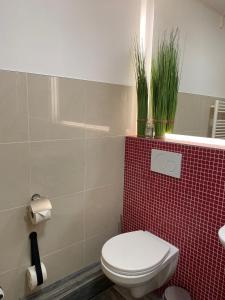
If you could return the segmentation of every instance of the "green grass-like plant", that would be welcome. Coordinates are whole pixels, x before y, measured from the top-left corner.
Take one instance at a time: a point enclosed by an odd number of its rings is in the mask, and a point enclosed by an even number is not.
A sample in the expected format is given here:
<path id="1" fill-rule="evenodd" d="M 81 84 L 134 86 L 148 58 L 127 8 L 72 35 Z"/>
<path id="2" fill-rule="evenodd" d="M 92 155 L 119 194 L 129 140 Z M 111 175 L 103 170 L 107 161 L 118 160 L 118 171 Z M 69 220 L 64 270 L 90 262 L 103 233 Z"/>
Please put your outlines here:
<path id="1" fill-rule="evenodd" d="M 137 135 L 141 137 L 145 137 L 145 132 L 148 116 L 148 86 L 146 73 L 145 64 L 145 57 L 143 52 L 137 41 L 138 40 L 135 40 L 134 45 L 134 57 L 135 69 L 136 81 L 137 103 Z"/>
<path id="2" fill-rule="evenodd" d="M 158 49 L 156 56 L 152 61 L 151 80 L 151 92 L 152 112 L 155 129 L 155 137 L 158 138 L 163 137 L 166 132 L 172 132 L 173 130 L 176 111 L 177 105 L 177 98 L 179 86 L 179 48 L 178 44 L 179 38 L 179 33 L 178 29 L 172 31 L 168 38 L 165 34 L 162 40 L 159 44 Z"/>

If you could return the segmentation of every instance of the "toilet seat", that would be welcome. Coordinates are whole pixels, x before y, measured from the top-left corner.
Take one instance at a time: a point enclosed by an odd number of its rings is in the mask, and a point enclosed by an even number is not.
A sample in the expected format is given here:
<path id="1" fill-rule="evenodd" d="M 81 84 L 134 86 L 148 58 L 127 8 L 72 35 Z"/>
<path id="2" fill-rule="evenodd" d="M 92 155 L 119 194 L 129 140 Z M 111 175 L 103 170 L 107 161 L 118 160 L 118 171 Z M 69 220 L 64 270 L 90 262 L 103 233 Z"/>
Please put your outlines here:
<path id="1" fill-rule="evenodd" d="M 103 263 L 106 267 L 114 272 L 122 275 L 131 276 L 135 276 L 142 275 L 153 272 L 156 269 L 165 261 L 170 251 L 170 247 L 168 243 L 157 237 L 149 232 L 145 231 L 137 231 L 133 232 L 125 233 L 112 238 L 107 242 L 105 244 L 102 249 L 102 256 L 101 258 Z"/>

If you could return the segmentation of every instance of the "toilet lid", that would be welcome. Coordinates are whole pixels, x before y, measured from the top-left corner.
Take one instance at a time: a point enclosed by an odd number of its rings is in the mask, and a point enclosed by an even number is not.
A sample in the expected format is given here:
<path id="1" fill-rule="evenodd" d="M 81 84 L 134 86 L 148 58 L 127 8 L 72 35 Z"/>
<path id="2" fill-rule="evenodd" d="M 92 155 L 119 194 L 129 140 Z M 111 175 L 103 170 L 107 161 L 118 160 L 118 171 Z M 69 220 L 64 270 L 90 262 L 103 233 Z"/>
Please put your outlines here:
<path id="1" fill-rule="evenodd" d="M 170 247 L 168 243 L 147 231 L 137 231 L 118 235 L 106 242 L 102 249 L 102 257 L 103 263 L 107 266 L 112 270 L 121 274 L 130 275 L 140 275 L 145 273 L 150 272 L 157 268 L 165 260 L 169 253 Z"/>

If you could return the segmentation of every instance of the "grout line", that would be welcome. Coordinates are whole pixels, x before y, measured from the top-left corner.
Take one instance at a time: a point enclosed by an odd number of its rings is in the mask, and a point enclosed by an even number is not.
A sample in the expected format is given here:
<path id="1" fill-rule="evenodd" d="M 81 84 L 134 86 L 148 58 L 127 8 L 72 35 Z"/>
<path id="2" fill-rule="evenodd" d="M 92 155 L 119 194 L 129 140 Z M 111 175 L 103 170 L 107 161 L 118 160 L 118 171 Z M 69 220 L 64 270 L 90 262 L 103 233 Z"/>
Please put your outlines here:
<path id="1" fill-rule="evenodd" d="M 111 234 L 110 230 L 102 230 L 102 231 L 96 234 L 90 236 L 85 240 L 88 241 L 89 241 L 98 237 L 107 237 L 107 239 L 108 241 L 110 237 L 109 236 L 113 237 L 114 236 L 115 236 L 114 232 L 113 235 Z"/>
<path id="2" fill-rule="evenodd" d="M 29 142 L 28 147 L 28 156 L 29 168 L 28 173 L 29 171 L 29 196 L 33 195 L 32 194 L 31 187 L 31 181 L 32 183 L 31 176 L 31 146 L 30 142 L 31 138 L 30 121 L 30 117 L 29 100 L 29 92 L 28 79 L 28 75 L 26 72 L 26 85 L 27 107 L 27 113 L 28 117 L 27 121 L 28 127 L 28 138 Z"/>
<path id="3" fill-rule="evenodd" d="M 67 76 L 58 74 L 44 73 L 46 74 L 40 73 L 24 72 L 24 71 L 17 69 L 13 69 L 1 68 L 0 71 L 11 72 L 16 72 L 22 74 L 27 73 L 28 75 L 37 76 L 52 77 L 56 77 L 59 79 L 66 79 L 70 80 L 83 81 L 91 83 L 95 83 L 101 85 L 117 86 L 127 88 L 135 88 L 135 85 L 133 84 L 121 82 L 111 81 L 95 80 L 90 78 L 80 77 L 76 77 L 68 75 Z"/>
<path id="4" fill-rule="evenodd" d="M 82 138 L 64 139 L 55 139 L 37 140 L 29 140 L 23 141 L 5 142 L 0 142 L 0 146 L 3 145 L 19 144 L 23 144 L 30 143 L 30 144 L 35 143 L 42 143 L 51 142 L 70 141 L 74 141 L 93 140 L 110 139 L 120 138 L 124 138 L 127 136 L 123 135 L 119 135 L 115 136 L 108 136 L 96 137 Z"/>
<path id="5" fill-rule="evenodd" d="M 23 144 L 27 144 L 30 142 L 28 141 L 16 141 L 14 142 L 2 142 L 1 141 L 0 146 L 3 145 L 3 146 L 6 145 Z"/>
<path id="6" fill-rule="evenodd" d="M 37 140 L 32 140 L 30 141 L 31 145 L 33 143 L 44 143 L 51 142 L 55 142 L 66 141 L 64 142 L 69 141 L 82 141 L 85 139 L 83 138 L 76 138 L 72 139 L 53 139 Z"/>
<path id="7" fill-rule="evenodd" d="M 93 191 L 99 189 L 112 186 L 116 184 L 114 183 L 109 183 L 111 184 L 102 185 L 104 186 L 99 186 L 91 188 L 89 188 L 83 191 L 86 192 Z"/>
<path id="8" fill-rule="evenodd" d="M 37 140 L 31 140 L 30 143 L 52 142 L 63 141 L 74 141 L 81 140 L 79 141 L 84 140 L 98 140 L 102 139 L 119 138 L 124 138 L 127 136 L 123 135 L 117 135 L 115 136 L 109 136 L 93 137 L 87 137 L 89 138 L 82 137 L 67 139 L 53 139 Z"/>
<path id="9" fill-rule="evenodd" d="M 84 190 L 75 192 L 71 194 L 65 194 L 58 196 L 49 197 L 50 200 L 54 202 L 54 201 L 59 199 L 62 198 L 70 197 L 81 194 L 87 192 L 108 187 L 115 185 L 113 182 L 112 184 L 102 185 L 104 186 L 99 186 L 92 188 L 91 188 Z M 11 211 L 23 208 L 26 208 L 29 203 L 19 206 L 17 206 L 9 208 L 2 209 L 0 210 L 0 214 L 9 211 Z"/>
<path id="10" fill-rule="evenodd" d="M 26 77 L 26 104 L 27 116 L 27 120 L 28 136 L 28 141 L 32 140 L 31 139 L 30 128 L 30 117 L 29 102 L 29 94 L 28 81 L 28 77 L 27 73 L 25 73 Z"/>
<path id="11" fill-rule="evenodd" d="M 82 240 L 75 242 L 64 247 L 48 253 L 48 254 L 43 255 L 39 256 L 42 258 L 40 259 L 44 259 L 56 254 L 64 251 L 74 246 L 79 245 L 83 246 L 85 245 L 85 241 L 83 238 Z M 6 274 L 11 272 L 14 271 L 20 270 L 25 267 L 26 268 L 29 266 L 25 263 L 20 266 L 15 268 L 13 268 L 9 269 L 0 273 L 0 277 L 5 275 Z M 87 240 L 90 240 L 97 237 L 103 235 L 101 234 L 97 234 L 88 238 Z M 84 264 L 86 263 L 85 260 L 85 255 L 84 258 Z"/>
<path id="12" fill-rule="evenodd" d="M 39 257 L 43 258 L 46 258 L 53 255 L 64 251 L 65 250 L 70 248 L 76 245 L 81 245 L 85 242 L 83 238 L 82 240 L 75 242 L 66 246 L 62 248 L 60 248 L 54 251 L 48 253 L 48 254 L 42 255 Z"/>
<path id="13" fill-rule="evenodd" d="M 13 269 L 9 269 L 5 271 L 4 270 L 1 274 L 0 272 L 0 277 L 5 275 L 5 274 L 9 273 L 13 271 L 15 272 L 16 271 L 20 269 L 18 268 L 11 268 Z M 25 265 L 21 265 L 21 267 L 25 267 Z"/>
<path id="14" fill-rule="evenodd" d="M 23 205 L 21 206 L 17 206 L 12 208 L 8 208 L 0 210 L 0 214 L 11 211 L 20 209 L 28 207 L 26 206 L 28 205 Z"/>
<path id="15" fill-rule="evenodd" d="M 84 237 L 85 242 L 84 245 L 84 260 L 86 263 L 86 248 L 87 232 L 86 223 L 87 219 L 86 212 L 86 196 L 87 188 L 86 190 L 87 185 L 86 181 L 87 177 L 87 143 L 88 141 L 86 137 L 87 132 L 85 128 L 84 150 L 84 178 L 83 176 L 84 183 L 83 188 L 84 186 L 84 193 L 83 197 L 84 205 L 83 219 Z M 86 119 L 86 100 L 85 102 L 85 121 Z M 84 97 L 85 99 L 87 98 L 85 97 Z"/>
<path id="16" fill-rule="evenodd" d="M 42 259 L 47 258 L 53 255 L 64 251 L 65 250 L 70 248 L 76 245 L 82 245 L 84 242 L 84 240 L 79 240 L 81 241 L 78 241 L 74 243 L 67 245 L 66 247 L 60 248 L 54 251 L 47 253 L 49 254 L 41 255 L 40 258 Z M 26 269 L 28 266 L 28 265 L 24 263 L 25 264 L 21 264 L 21 266 L 15 268 L 9 269 L 0 273 L 0 277 L 3 276 L 8 273 L 14 271 L 20 270 L 25 267 Z"/>
<path id="17" fill-rule="evenodd" d="M 53 201 L 57 200 L 61 198 L 66 197 L 64 198 L 70 197 L 84 193 L 83 189 L 82 191 L 80 191 L 68 194 L 65 194 L 58 196 L 49 197 L 50 200 Z"/>

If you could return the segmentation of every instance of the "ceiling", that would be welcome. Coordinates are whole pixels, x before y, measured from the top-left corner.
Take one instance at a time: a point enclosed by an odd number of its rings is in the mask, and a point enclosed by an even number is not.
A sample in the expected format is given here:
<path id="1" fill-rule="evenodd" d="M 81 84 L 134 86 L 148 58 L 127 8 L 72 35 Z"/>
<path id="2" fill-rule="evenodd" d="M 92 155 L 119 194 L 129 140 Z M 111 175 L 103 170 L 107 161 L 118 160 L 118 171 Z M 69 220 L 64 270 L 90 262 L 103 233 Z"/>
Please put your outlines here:
<path id="1" fill-rule="evenodd" d="M 223 15 L 225 15 L 225 0 L 200 0 L 204 3 L 212 8 L 220 14 Z"/>

